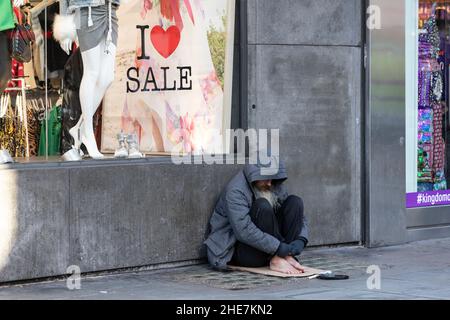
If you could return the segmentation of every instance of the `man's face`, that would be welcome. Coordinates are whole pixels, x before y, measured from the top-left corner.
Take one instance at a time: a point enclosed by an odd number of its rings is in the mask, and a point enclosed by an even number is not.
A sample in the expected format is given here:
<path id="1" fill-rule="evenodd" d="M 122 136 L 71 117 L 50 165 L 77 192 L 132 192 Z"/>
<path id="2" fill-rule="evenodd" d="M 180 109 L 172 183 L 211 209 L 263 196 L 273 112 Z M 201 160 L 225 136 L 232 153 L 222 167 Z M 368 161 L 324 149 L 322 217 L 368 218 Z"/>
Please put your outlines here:
<path id="1" fill-rule="evenodd" d="M 258 190 L 263 191 L 269 191 L 271 188 L 272 184 L 272 180 L 260 180 L 262 181 L 257 181 L 255 182 L 255 186 Z"/>

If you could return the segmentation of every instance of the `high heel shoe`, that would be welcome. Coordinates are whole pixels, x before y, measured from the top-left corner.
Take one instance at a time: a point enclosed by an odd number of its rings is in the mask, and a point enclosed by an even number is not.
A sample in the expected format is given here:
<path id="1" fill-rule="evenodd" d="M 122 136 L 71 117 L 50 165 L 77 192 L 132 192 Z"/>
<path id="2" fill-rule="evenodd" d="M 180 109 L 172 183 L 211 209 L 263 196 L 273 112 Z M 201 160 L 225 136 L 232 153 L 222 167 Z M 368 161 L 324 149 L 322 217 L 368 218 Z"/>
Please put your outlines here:
<path id="1" fill-rule="evenodd" d="M 98 151 L 98 149 L 93 132 L 92 134 L 93 138 L 92 140 L 88 139 L 85 135 L 83 122 L 80 126 L 80 145 L 83 144 L 86 148 L 90 157 L 95 160 L 104 159 L 104 155 Z"/>
<path id="2" fill-rule="evenodd" d="M 72 146 L 73 149 L 77 150 L 81 157 L 85 156 L 84 155 L 84 153 L 81 148 L 81 129 L 83 122 L 81 122 L 79 126 L 76 125 L 70 129 L 69 128 L 69 133 L 72 137 L 74 141 L 74 143 Z"/>
<path id="3" fill-rule="evenodd" d="M 75 125 L 75 126 L 70 129 L 69 128 L 69 133 L 72 137 L 74 141 L 74 142 L 71 149 L 67 151 L 62 155 L 62 159 L 65 161 L 81 161 L 83 156 L 84 156 L 84 152 L 81 149 L 80 133 L 80 129 L 81 123 L 80 126 Z"/>
<path id="4" fill-rule="evenodd" d="M 82 160 L 82 156 L 80 156 L 80 152 L 77 149 L 73 148 L 69 150 L 62 155 L 62 159 L 65 161 L 80 161 Z"/>

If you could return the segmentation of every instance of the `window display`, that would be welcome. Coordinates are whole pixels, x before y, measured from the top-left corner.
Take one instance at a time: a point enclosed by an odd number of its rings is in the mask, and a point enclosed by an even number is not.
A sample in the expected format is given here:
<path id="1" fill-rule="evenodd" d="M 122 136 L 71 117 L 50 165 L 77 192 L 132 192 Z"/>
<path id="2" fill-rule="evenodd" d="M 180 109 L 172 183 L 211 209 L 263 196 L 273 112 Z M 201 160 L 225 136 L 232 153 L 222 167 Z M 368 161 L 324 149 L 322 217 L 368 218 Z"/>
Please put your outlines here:
<path id="1" fill-rule="evenodd" d="M 83 159 L 138 158 L 156 154 L 169 154 L 174 150 L 184 153 L 223 152 L 224 131 L 230 127 L 231 115 L 231 98 L 234 33 L 234 0 L 45 0 L 0 0 L 0 150 L 12 156 L 16 162 L 42 161 L 79 161 Z"/>
<path id="2" fill-rule="evenodd" d="M 123 6 L 119 13 L 120 26 L 116 78 L 104 100 L 102 147 L 103 152 L 114 152 L 121 144 L 122 139 L 120 133 L 137 135 L 142 151 L 148 153 L 223 153 L 224 131 L 230 127 L 231 115 L 231 100 L 234 22 L 234 0 L 195 1 L 191 0 L 180 1 L 146 0 L 142 1 L 131 1 Z M 118 155 L 127 154 L 119 151 Z"/>
<path id="3" fill-rule="evenodd" d="M 0 22 L 2 26 L 1 35 L 1 62 L 0 135 L 0 148 L 3 153 L 7 153 L 19 161 L 27 159 L 42 157 L 48 157 L 48 132 L 57 139 L 51 139 L 52 154 L 58 155 L 60 142 L 59 134 L 61 122 L 59 115 L 61 102 L 60 98 L 62 69 L 68 57 L 60 48 L 47 29 L 59 7 L 56 1 L 37 2 L 1 0 Z M 49 128 L 49 114 L 53 114 L 51 128 Z"/>
<path id="4" fill-rule="evenodd" d="M 449 109 L 450 88 L 449 84 L 450 76 L 450 30 L 449 17 L 450 1 L 421 1 L 417 3 L 417 16 L 416 25 L 418 29 L 416 40 L 417 73 L 415 77 L 416 89 L 416 100 L 415 111 L 410 105 L 407 112 L 415 112 L 417 117 L 415 126 L 416 130 L 416 186 L 408 186 L 407 204 L 409 208 L 428 206 L 450 205 L 450 186 L 447 181 L 450 175 L 449 140 L 450 136 Z"/>

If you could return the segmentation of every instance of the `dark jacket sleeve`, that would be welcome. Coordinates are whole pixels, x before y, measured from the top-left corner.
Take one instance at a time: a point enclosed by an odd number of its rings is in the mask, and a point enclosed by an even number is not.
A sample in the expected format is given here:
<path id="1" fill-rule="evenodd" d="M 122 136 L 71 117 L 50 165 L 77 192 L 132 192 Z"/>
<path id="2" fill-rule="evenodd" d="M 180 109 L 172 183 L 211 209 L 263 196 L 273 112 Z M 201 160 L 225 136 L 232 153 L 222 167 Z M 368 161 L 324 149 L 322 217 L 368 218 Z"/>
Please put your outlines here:
<path id="1" fill-rule="evenodd" d="M 227 214 L 234 233 L 237 240 L 243 243 L 255 248 L 268 254 L 275 254 L 280 244 L 280 241 L 271 235 L 263 232 L 253 223 L 249 214 L 249 210 L 245 196 L 240 190 L 231 190 L 226 193 L 225 204 Z"/>

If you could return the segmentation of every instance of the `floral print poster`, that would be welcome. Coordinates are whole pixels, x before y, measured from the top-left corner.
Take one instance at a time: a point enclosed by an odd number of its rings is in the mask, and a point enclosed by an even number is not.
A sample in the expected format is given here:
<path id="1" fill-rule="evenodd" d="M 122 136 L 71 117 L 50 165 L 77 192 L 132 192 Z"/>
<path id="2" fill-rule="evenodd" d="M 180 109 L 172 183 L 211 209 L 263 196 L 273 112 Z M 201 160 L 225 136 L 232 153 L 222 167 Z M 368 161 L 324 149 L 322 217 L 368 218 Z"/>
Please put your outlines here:
<path id="1" fill-rule="evenodd" d="M 121 132 L 129 134 L 136 133 L 139 139 L 141 153 L 164 153 L 180 152 L 186 154 L 223 153 L 224 130 L 229 129 L 231 118 L 231 98 L 234 32 L 235 0 L 131 0 L 121 6 L 118 12 L 119 22 L 119 37 L 116 60 L 115 81 L 108 91 L 103 102 L 102 145 L 102 152 L 111 153 L 118 147 L 117 134 Z"/>

